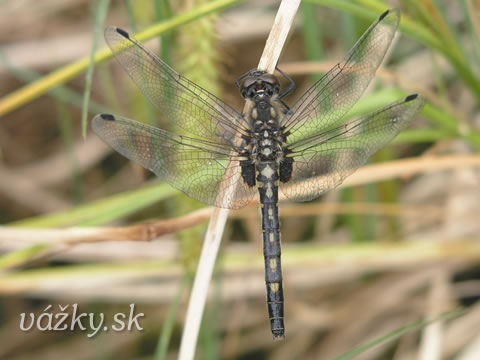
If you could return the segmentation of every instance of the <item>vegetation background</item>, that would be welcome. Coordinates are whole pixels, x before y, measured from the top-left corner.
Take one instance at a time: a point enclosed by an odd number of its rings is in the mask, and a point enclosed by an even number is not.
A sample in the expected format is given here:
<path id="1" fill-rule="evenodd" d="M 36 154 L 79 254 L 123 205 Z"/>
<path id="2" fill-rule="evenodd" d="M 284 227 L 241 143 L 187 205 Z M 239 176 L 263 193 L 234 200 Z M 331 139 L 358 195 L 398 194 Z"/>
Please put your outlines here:
<path id="1" fill-rule="evenodd" d="M 103 28 L 112 24 L 132 31 L 178 71 L 241 110 L 244 103 L 233 84 L 237 77 L 257 64 L 279 2 L 227 0 L 115 0 L 0 0 L 0 224 L 0 346 L 0 359 L 172 359 L 177 357 L 191 282 L 210 211 L 111 150 L 90 132 L 88 122 L 96 113 L 111 112 L 163 127 L 168 126 L 104 49 Z M 272 342 L 265 306 L 260 219 L 255 207 L 231 212 L 198 342 L 197 359 L 444 359 L 467 360 L 480 358 L 479 175 L 480 123 L 480 3 L 475 0 L 382 1 L 378 0 L 304 0 L 279 64 L 298 84 L 290 104 L 321 74 L 337 63 L 379 13 L 392 6 L 402 9 L 401 29 L 375 82 L 349 116 L 361 115 L 413 92 L 421 93 L 429 102 L 410 127 L 340 188 L 308 204 L 281 203 L 284 274 L 285 279 L 287 342 Z M 78 304 L 79 311 L 105 315 L 107 323 L 118 312 L 128 314 L 133 302 L 137 313 L 144 312 L 143 331 L 101 331 L 91 339 L 89 331 L 20 331 L 20 314 L 61 313 L 60 306 Z"/>

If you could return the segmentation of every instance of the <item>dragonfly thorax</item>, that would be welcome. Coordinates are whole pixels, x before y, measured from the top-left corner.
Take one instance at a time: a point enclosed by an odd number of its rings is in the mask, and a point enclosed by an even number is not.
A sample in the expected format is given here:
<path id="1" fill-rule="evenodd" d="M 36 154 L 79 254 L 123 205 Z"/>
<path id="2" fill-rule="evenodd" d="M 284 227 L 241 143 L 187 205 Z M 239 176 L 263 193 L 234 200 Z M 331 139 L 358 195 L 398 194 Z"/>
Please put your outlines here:
<path id="1" fill-rule="evenodd" d="M 255 104 L 250 114 L 250 118 L 253 131 L 254 145 L 252 153 L 257 160 L 264 161 L 274 161 L 278 159 L 282 152 L 281 148 L 282 144 L 281 138 L 279 136 L 279 111 L 272 105 L 273 99 L 267 99 L 269 100 L 259 102 Z"/>

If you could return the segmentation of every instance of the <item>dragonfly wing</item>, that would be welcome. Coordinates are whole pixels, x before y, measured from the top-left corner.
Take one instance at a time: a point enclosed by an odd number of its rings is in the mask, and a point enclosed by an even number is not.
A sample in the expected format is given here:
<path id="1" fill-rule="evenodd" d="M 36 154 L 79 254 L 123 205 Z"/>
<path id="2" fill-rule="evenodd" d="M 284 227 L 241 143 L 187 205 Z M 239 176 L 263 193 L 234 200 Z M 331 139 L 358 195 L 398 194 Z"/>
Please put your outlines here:
<path id="1" fill-rule="evenodd" d="M 240 114 L 217 97 L 179 74 L 158 57 L 143 46 L 125 31 L 114 27 L 105 29 L 105 38 L 115 57 L 148 99 L 160 111 L 161 115 L 186 132 L 205 139 L 210 139 L 218 143 L 232 143 L 236 137 L 243 134 L 247 135 L 248 124 Z"/>
<path id="2" fill-rule="evenodd" d="M 92 127 L 95 133 L 104 141 L 124 156 L 155 173 L 162 180 L 193 198 L 207 204 L 225 208 L 240 208 L 248 204 L 256 192 L 256 188 L 245 183 L 241 176 L 241 166 L 240 161 L 244 159 L 227 146 L 210 141 L 184 136 L 176 135 L 160 129 L 128 119 L 108 114 L 102 114 L 95 117 L 92 122 Z"/>
<path id="3" fill-rule="evenodd" d="M 368 158 L 389 142 L 402 130 L 407 126 L 411 118 L 422 109 L 424 101 L 421 96 L 414 94 L 407 97 L 384 108 L 359 119 L 317 135 L 286 146 L 288 154 L 286 159 L 293 158 L 291 177 L 288 182 L 280 183 L 280 189 L 288 199 L 299 201 L 309 201 L 335 188 L 342 183 L 344 179 L 354 172 L 358 168 L 367 162 Z"/>
<path id="4" fill-rule="evenodd" d="M 335 66 L 319 80 L 304 94 L 297 101 L 292 107 L 290 112 L 283 118 L 282 125 L 285 133 L 289 133 L 289 140 L 294 141 L 313 136 L 337 123 L 351 108 L 359 99 L 373 78 L 377 69 L 382 61 L 391 42 L 399 22 L 399 12 L 395 10 L 388 10 L 379 17 L 366 31 L 349 51 L 343 61 Z"/>

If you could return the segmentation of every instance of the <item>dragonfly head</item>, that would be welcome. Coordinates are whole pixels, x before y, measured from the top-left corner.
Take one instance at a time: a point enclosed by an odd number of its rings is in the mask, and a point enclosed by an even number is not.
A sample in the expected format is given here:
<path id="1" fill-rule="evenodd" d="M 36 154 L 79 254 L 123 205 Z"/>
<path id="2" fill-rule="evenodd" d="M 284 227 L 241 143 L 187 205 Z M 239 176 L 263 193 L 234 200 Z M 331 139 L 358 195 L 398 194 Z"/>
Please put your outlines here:
<path id="1" fill-rule="evenodd" d="M 264 71 L 253 71 L 247 76 L 243 80 L 240 87 L 240 91 L 243 98 L 248 99 L 254 100 L 256 102 L 270 98 L 274 95 L 278 94 L 280 90 L 280 85 L 277 77 L 272 74 L 268 73 Z"/>

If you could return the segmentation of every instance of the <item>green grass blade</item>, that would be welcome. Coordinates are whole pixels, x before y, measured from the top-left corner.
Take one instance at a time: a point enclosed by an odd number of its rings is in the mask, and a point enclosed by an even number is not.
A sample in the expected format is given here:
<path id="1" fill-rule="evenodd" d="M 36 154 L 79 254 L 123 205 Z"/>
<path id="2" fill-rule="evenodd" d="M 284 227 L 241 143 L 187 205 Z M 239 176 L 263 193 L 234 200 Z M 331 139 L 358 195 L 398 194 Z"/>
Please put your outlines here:
<path id="1" fill-rule="evenodd" d="M 135 14 L 131 0 L 124 0 L 125 8 L 126 8 L 129 21 L 132 31 L 136 33 L 138 30 L 136 21 Z"/>
<path id="2" fill-rule="evenodd" d="M 137 116 L 135 117 L 142 119 L 146 117 L 148 124 L 154 126 L 158 125 L 155 109 L 151 102 L 144 96 L 140 96 L 138 101 L 135 101 L 133 107 L 135 108 L 134 112 Z M 132 31 L 135 33 L 138 31 L 137 20 L 136 21 L 135 11 L 131 0 L 124 0 L 125 7 L 126 7 L 130 25 Z M 137 91 L 136 93 L 138 96 L 139 94 Z"/>
<path id="3" fill-rule="evenodd" d="M 84 93 L 81 122 L 82 124 L 82 134 L 83 138 L 86 138 L 88 121 L 88 107 L 95 64 L 95 53 L 97 48 L 98 40 L 102 31 L 103 26 L 109 6 L 111 0 L 98 0 L 96 7 L 94 11 L 94 26 L 93 39 L 86 76 L 85 88 Z"/>
<path id="4" fill-rule="evenodd" d="M 0 63 L 7 69 L 10 74 L 19 80 L 27 83 L 39 80 L 43 75 L 30 69 L 20 67 L 10 62 L 2 50 L 0 48 Z M 48 94 L 57 99 L 65 103 L 71 104 L 80 108 L 83 106 L 83 96 L 66 86 L 59 86 L 48 91 Z M 90 114 L 95 114 L 108 112 L 108 108 L 92 101 L 90 101 L 88 109 Z"/>
<path id="5" fill-rule="evenodd" d="M 406 326 L 397 329 L 385 335 L 379 337 L 359 346 L 354 348 L 346 353 L 340 356 L 334 358 L 334 360 L 347 360 L 352 359 L 356 356 L 376 346 L 384 343 L 398 338 L 404 335 L 421 329 L 432 323 L 439 321 L 447 321 L 458 317 L 466 313 L 466 309 L 458 308 L 451 311 L 442 314 L 438 316 L 431 319 L 420 320 Z"/>
<path id="6" fill-rule="evenodd" d="M 480 79 L 477 78 L 470 67 L 460 55 L 456 47 L 452 47 L 445 43 L 442 38 L 437 36 L 425 26 L 414 21 L 406 16 L 402 16 L 399 30 L 428 47 L 440 51 L 450 62 L 455 68 L 459 75 L 463 80 L 472 90 L 479 101 L 480 99 Z M 354 1 L 338 0 L 306 0 L 306 1 L 340 10 L 349 12 L 354 15 L 372 20 L 376 18 L 383 11 L 388 7 L 385 3 L 371 0 L 358 0 Z"/>
<path id="7" fill-rule="evenodd" d="M 160 336 L 159 336 L 156 350 L 154 356 L 154 360 L 163 360 L 167 358 L 167 352 L 170 341 L 175 323 L 176 316 L 178 312 L 178 309 L 185 291 L 191 282 L 191 278 L 186 271 L 180 283 L 178 290 L 169 307 L 166 318 L 163 324 Z"/>
<path id="8" fill-rule="evenodd" d="M 450 139 L 454 138 L 451 133 L 438 129 L 406 129 L 397 135 L 397 137 L 391 143 L 405 144 L 426 143 L 432 143 L 443 140 Z"/>
<path id="9" fill-rule="evenodd" d="M 70 80 L 81 73 L 86 70 L 90 61 L 90 57 L 86 57 L 54 71 L 37 81 L 27 85 L 7 95 L 0 99 L 0 117 L 37 98 L 53 88 Z M 184 24 L 198 19 L 211 13 L 216 12 L 239 3 L 244 0 L 217 0 L 205 4 L 161 23 L 152 26 L 140 33 L 136 34 L 136 38 L 140 41 L 145 41 L 153 37 L 173 29 Z M 110 50 L 105 48 L 96 52 L 94 58 L 95 65 L 112 57 L 112 54 Z"/>
<path id="10" fill-rule="evenodd" d="M 323 59 L 324 55 L 322 43 L 321 29 L 318 25 L 315 8 L 312 4 L 306 3 L 302 3 L 300 7 L 301 14 L 303 23 L 302 28 L 304 48 L 306 53 L 306 59 L 312 61 L 319 61 Z M 311 77 L 313 82 L 317 81 L 321 78 L 321 74 L 313 74 Z"/>
<path id="11" fill-rule="evenodd" d="M 358 17 L 373 21 L 384 11 L 388 8 L 388 5 L 384 3 L 368 1 L 332 0 L 305 0 L 308 2 L 347 12 Z M 402 16 L 400 26 L 400 31 L 401 31 L 430 47 L 444 50 L 444 47 L 440 39 L 437 39 L 431 31 L 422 25 L 414 22 L 405 16 Z"/>
<path id="12" fill-rule="evenodd" d="M 65 148 L 65 152 L 68 156 L 71 168 L 71 182 L 73 186 L 73 197 L 76 202 L 81 202 L 83 198 L 83 191 L 80 171 L 74 149 L 74 135 L 73 120 L 71 116 L 69 107 L 63 101 L 57 101 L 57 114 L 58 124 L 60 131 L 60 138 L 61 136 Z"/>
<path id="13" fill-rule="evenodd" d="M 155 8 L 157 21 L 164 21 L 168 19 L 172 18 L 173 14 L 169 0 L 155 0 Z M 160 52 L 160 56 L 165 62 L 169 64 L 170 62 L 173 38 L 173 33 L 165 33 L 160 36 L 161 42 Z"/>
<path id="14" fill-rule="evenodd" d="M 0 257 L 0 270 L 8 269 L 16 266 L 30 260 L 34 257 L 39 255 L 50 248 L 52 246 L 49 244 L 38 244 L 29 247 L 18 250 L 8 252 Z"/>
<path id="15" fill-rule="evenodd" d="M 157 202 L 178 194 L 178 191 L 166 184 L 158 184 L 131 191 L 122 193 L 100 200 L 76 207 L 66 211 L 30 218 L 9 224 L 13 226 L 44 228 L 49 227 L 72 226 L 90 226 L 101 225 L 123 218 Z"/>
<path id="16" fill-rule="evenodd" d="M 475 10 L 468 8 L 471 6 L 471 2 L 464 1 L 460 2 L 462 9 L 463 14 L 465 21 L 465 25 L 470 38 L 470 43 L 472 48 L 471 51 L 472 52 L 470 57 L 472 65 L 480 66 L 480 40 L 478 31 L 480 27 L 478 23 L 477 18 L 475 18 Z"/>
<path id="17" fill-rule="evenodd" d="M 440 25 L 444 25 L 444 30 L 440 36 L 443 39 L 447 38 L 449 41 L 449 46 L 452 46 L 464 60 L 468 59 L 466 51 L 464 46 L 462 43 L 461 37 L 458 31 L 447 13 L 446 9 L 447 7 L 438 0 L 432 0 L 435 5 L 435 10 L 439 12 L 442 16 L 443 20 Z M 432 18 L 432 23 L 435 23 L 436 18 Z M 428 15 L 432 12 L 427 11 Z"/>

